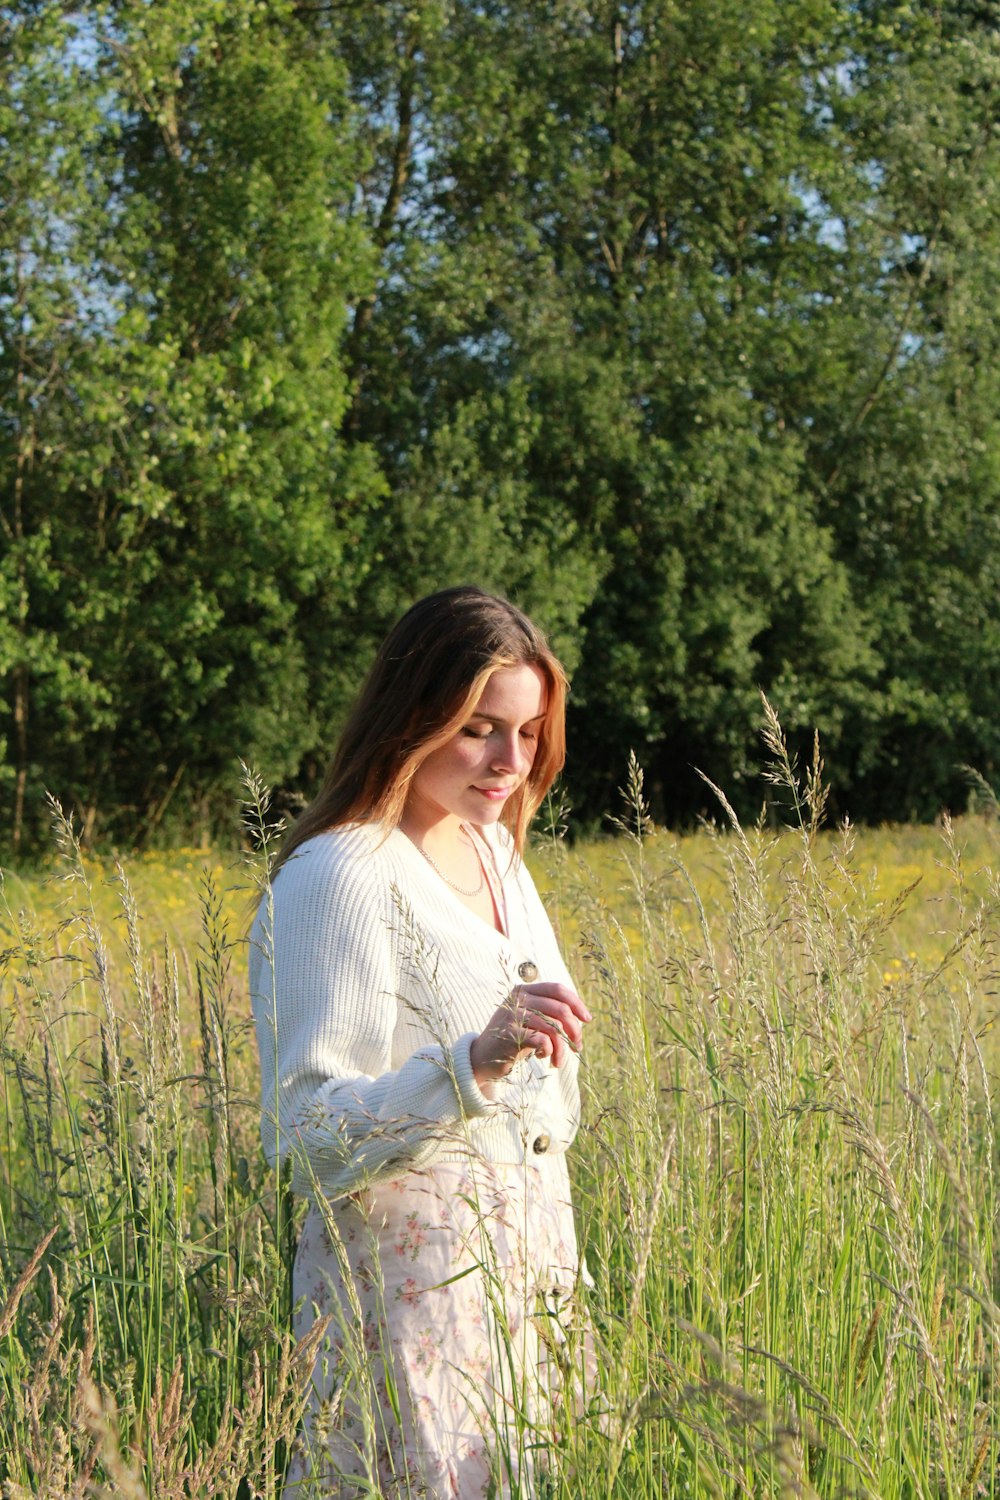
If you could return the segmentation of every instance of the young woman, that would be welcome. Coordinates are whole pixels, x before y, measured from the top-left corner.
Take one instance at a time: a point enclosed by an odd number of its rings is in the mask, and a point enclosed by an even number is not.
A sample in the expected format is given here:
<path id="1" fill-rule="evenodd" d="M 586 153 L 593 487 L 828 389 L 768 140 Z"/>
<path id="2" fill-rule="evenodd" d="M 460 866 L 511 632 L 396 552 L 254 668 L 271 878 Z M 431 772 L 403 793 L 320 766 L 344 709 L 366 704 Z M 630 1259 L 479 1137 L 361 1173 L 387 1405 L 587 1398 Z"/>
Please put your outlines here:
<path id="1" fill-rule="evenodd" d="M 319 1316 L 330 1320 L 289 1480 L 291 1492 L 327 1497 L 368 1494 L 478 1497 L 533 1494 L 540 1453 L 551 1443 L 561 1364 L 551 1352 L 563 1336 L 579 1271 L 564 1155 L 579 1124 L 578 1055 L 589 1013 L 575 989 L 521 854 L 530 820 L 563 763 L 565 675 L 538 629 L 510 603 L 470 587 L 434 593 L 411 608 L 382 645 L 318 796 L 287 837 L 251 935 L 251 985 L 263 1080 L 263 1136 L 272 1161 L 290 1159 L 293 1187 L 312 1196 L 294 1267 L 297 1333 L 304 1338 Z"/>

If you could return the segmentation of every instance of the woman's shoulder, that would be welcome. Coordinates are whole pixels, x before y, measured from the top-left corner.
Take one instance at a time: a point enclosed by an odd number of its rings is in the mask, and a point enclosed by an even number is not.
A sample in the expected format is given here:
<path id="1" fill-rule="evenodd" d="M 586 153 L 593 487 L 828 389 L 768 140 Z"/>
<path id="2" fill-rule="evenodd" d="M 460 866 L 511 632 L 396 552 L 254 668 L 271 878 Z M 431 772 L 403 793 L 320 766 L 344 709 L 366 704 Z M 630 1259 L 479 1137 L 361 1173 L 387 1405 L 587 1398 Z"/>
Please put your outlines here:
<path id="1" fill-rule="evenodd" d="M 353 823 L 315 834 L 296 847 L 274 875 L 270 890 L 262 895 L 250 930 L 252 983 L 259 974 L 259 963 L 277 950 L 288 961 L 324 966 L 336 958 L 339 963 L 349 951 L 381 951 L 392 927 L 394 875 L 383 859 L 380 827 Z"/>
<path id="2" fill-rule="evenodd" d="M 383 841 L 383 831 L 380 825 L 368 822 L 351 822 L 332 827 L 315 834 L 302 842 L 290 856 L 287 865 L 304 858 L 308 859 L 347 862 L 353 858 L 366 856 L 374 852 Z"/>
<path id="3" fill-rule="evenodd" d="M 281 866 L 274 879 L 275 900 L 301 899 L 307 893 L 333 895 L 350 891 L 365 891 L 373 893 L 384 886 L 389 878 L 384 832 L 379 825 L 368 823 L 349 823 L 315 834 L 298 846 Z"/>

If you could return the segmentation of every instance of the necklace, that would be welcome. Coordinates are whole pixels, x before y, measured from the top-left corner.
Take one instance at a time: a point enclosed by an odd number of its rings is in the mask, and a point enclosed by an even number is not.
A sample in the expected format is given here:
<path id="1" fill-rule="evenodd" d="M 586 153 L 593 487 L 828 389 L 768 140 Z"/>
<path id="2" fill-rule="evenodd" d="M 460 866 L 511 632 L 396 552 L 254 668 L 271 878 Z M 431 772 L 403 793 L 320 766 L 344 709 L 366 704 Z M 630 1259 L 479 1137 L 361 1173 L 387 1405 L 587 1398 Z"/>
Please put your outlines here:
<path id="1" fill-rule="evenodd" d="M 474 845 L 472 845 L 479 865 L 479 881 L 475 888 L 467 889 L 459 885 L 448 877 L 428 852 L 415 842 L 414 846 L 447 885 L 457 893 L 466 897 L 473 897 L 479 895 L 483 889 L 485 877 L 485 873 L 483 864 Z M 465 832 L 464 825 L 461 831 Z"/>

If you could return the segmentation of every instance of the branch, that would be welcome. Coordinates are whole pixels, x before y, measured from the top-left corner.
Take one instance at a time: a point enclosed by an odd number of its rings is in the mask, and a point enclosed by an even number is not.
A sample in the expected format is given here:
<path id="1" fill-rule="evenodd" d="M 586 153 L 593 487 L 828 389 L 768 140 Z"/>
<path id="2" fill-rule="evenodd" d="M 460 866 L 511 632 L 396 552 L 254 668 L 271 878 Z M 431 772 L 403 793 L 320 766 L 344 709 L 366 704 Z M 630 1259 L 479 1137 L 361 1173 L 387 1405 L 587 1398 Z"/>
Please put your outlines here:
<path id="1" fill-rule="evenodd" d="M 884 391 L 916 309 L 918 299 L 928 280 L 945 218 L 945 205 L 940 205 L 937 210 L 920 273 L 914 282 L 902 318 L 882 367 L 871 389 L 859 404 L 844 434 L 841 445 L 841 455 L 849 441 L 856 435 Z M 993 131 L 992 116 L 981 128 L 968 157 L 968 168 L 978 165 Z M 833 485 L 839 477 L 843 467 L 843 456 L 835 464 L 826 481 L 828 487 Z"/>
<path id="2" fill-rule="evenodd" d="M 928 281 L 943 221 L 943 210 L 939 210 L 936 221 L 927 245 L 927 249 L 920 273 L 913 283 L 908 300 L 891 345 L 876 379 L 870 390 L 859 404 L 843 435 L 841 446 L 841 453 L 863 425 L 886 386 L 899 355 L 902 344 L 913 318 L 918 299 Z M 827 479 L 827 485 L 832 486 L 839 477 L 843 464 L 841 457 Z"/>
<path id="3" fill-rule="evenodd" d="M 413 110 L 415 86 L 415 60 L 418 48 L 418 32 L 414 27 L 408 36 L 399 84 L 397 128 L 393 151 L 389 186 L 374 232 L 374 241 L 379 250 L 384 252 L 392 236 L 409 173 L 412 149 Z M 375 308 L 376 296 L 374 292 L 362 298 L 357 305 L 346 353 L 346 361 L 353 389 L 351 406 L 345 422 L 345 430 L 356 430 L 359 412 L 359 398 L 363 382 L 361 367 L 363 339 Z"/>

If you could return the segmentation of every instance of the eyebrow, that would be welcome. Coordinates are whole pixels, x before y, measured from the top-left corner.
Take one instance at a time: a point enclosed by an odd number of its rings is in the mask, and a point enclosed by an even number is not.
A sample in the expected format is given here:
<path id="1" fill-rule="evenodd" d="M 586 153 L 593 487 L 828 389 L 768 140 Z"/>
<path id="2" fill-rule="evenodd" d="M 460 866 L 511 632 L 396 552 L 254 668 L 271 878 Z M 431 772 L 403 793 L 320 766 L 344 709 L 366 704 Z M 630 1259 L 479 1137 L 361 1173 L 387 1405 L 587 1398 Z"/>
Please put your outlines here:
<path id="1" fill-rule="evenodd" d="M 507 721 L 499 717 L 490 715 L 478 710 L 473 710 L 471 717 L 481 718 L 495 724 L 501 724 Z M 546 713 L 544 712 L 531 719 L 522 722 L 527 723 L 534 723 L 538 722 L 546 717 Z"/>

